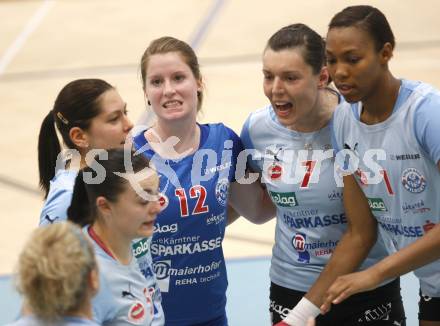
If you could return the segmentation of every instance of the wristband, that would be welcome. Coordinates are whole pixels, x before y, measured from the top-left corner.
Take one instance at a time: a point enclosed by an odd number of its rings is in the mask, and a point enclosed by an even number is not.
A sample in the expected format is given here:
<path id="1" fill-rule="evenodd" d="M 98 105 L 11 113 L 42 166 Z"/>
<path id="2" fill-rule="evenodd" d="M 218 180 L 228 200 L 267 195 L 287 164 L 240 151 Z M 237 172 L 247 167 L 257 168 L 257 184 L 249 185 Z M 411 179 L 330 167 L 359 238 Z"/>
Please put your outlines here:
<path id="1" fill-rule="evenodd" d="M 307 298 L 303 297 L 293 309 L 289 313 L 283 320 L 286 324 L 297 326 L 306 326 L 307 322 L 310 317 L 315 318 L 320 314 L 320 309 L 311 302 Z"/>

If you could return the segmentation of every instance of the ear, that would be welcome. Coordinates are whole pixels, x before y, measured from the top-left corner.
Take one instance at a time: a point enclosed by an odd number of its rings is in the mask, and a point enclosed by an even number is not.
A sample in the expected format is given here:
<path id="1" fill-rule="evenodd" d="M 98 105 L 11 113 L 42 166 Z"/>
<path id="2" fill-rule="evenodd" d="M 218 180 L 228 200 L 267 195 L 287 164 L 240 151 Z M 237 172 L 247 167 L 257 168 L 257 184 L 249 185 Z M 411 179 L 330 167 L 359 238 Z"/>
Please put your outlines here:
<path id="1" fill-rule="evenodd" d="M 87 149 L 89 145 L 89 141 L 88 134 L 82 129 L 78 127 L 72 127 L 69 132 L 69 136 L 74 145 L 81 149 Z"/>
<path id="2" fill-rule="evenodd" d="M 88 279 L 89 287 L 92 293 L 92 296 L 96 295 L 99 289 L 100 284 L 99 279 L 99 273 L 97 269 L 97 267 L 94 267 L 89 274 Z"/>
<path id="3" fill-rule="evenodd" d="M 322 66 L 320 73 L 319 72 L 319 77 L 318 88 L 324 88 L 328 86 L 329 82 L 329 74 L 328 70 L 326 66 L 324 66 L 323 68 Z"/>
<path id="4" fill-rule="evenodd" d="M 382 64 L 387 64 L 392 57 L 393 55 L 393 48 L 391 44 L 392 43 L 386 42 L 388 43 L 385 43 L 379 54 L 380 56 L 381 65 Z"/>
<path id="5" fill-rule="evenodd" d="M 144 99 L 145 103 L 149 106 L 151 106 L 151 102 L 149 100 L 147 96 L 146 91 L 144 91 Z"/>
<path id="6" fill-rule="evenodd" d="M 98 211 L 103 217 L 107 216 L 111 213 L 112 209 L 111 204 L 106 198 L 102 196 L 98 196 L 95 203 Z"/>
<path id="7" fill-rule="evenodd" d="M 201 76 L 197 81 L 197 92 L 202 92 L 204 88 L 204 84 Z"/>

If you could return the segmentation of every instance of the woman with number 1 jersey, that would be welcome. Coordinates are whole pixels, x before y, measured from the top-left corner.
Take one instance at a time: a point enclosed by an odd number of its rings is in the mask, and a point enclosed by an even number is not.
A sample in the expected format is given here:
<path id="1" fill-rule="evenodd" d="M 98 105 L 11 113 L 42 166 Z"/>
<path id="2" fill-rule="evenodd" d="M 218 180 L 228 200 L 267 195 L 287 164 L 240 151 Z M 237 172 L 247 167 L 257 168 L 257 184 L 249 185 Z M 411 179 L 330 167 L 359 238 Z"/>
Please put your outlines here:
<path id="1" fill-rule="evenodd" d="M 254 202 L 245 213 L 269 217 L 275 214 L 269 199 L 257 184 L 249 185 L 253 190 L 247 192 L 253 200 L 240 200 L 234 184 L 237 158 L 242 146 L 240 139 L 232 130 L 222 124 L 198 124 L 196 118 L 202 104 L 203 94 L 203 85 L 197 58 L 192 48 L 184 42 L 171 37 L 162 37 L 151 42 L 140 61 L 145 96 L 157 118 L 152 127 L 145 129 L 134 138 L 135 147 L 152 160 L 160 174 L 160 186 L 162 211 L 158 216 L 151 248 L 158 280 L 163 296 L 163 304 L 167 325 L 202 325 L 223 326 L 228 324 L 225 310 L 226 300 L 227 278 L 222 246 L 228 217 L 228 204 L 232 204 L 240 214 L 244 204 Z"/>
<path id="2" fill-rule="evenodd" d="M 336 111 L 334 118 L 334 138 L 337 147 L 349 149 L 359 160 L 357 164 L 351 159 L 350 164 L 338 163 L 347 173 L 343 180 L 349 190 L 351 206 L 346 208 L 360 215 L 361 207 L 367 210 L 371 208 L 373 214 L 362 219 L 358 217 L 354 222 L 360 226 L 355 229 L 364 234 L 372 232 L 377 228 L 389 247 L 390 252 L 398 251 L 364 271 L 339 277 L 330 288 L 323 310 L 327 310 L 331 303 L 338 303 L 353 294 L 375 287 L 384 280 L 413 271 L 420 281 L 419 322 L 421 326 L 440 326 L 440 143 L 438 131 L 440 127 L 440 92 L 429 84 L 394 77 L 389 67 L 395 46 L 395 38 L 388 20 L 379 9 L 367 5 L 347 7 L 334 16 L 329 25 L 326 48 L 329 72 L 345 100 Z M 360 255 L 349 246 L 343 247 L 333 263 L 356 261 Z M 370 174 L 365 157 L 374 150 L 381 173 Z M 351 272 L 350 270 L 334 269 L 339 275 Z M 373 181 L 375 174 L 382 177 Z"/>

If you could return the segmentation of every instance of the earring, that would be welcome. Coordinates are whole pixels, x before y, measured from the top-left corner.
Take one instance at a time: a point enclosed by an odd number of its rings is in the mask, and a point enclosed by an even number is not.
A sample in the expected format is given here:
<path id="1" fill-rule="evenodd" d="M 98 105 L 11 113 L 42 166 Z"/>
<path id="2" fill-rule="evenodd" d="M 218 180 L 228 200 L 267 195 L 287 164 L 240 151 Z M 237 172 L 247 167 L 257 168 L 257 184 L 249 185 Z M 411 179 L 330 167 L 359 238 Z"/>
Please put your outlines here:
<path id="1" fill-rule="evenodd" d="M 151 105 L 151 103 L 148 99 L 147 102 L 150 107 Z"/>

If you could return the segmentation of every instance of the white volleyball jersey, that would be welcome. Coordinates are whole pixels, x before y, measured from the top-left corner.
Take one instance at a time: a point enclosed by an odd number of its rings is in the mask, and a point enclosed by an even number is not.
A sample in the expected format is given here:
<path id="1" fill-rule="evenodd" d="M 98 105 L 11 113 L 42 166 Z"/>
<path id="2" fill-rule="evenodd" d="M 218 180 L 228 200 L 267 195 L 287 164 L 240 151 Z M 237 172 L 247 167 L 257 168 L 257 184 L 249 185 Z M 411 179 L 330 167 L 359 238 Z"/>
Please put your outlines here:
<path id="1" fill-rule="evenodd" d="M 40 215 L 40 226 L 67 221 L 67 211 L 72 199 L 73 190 L 78 171 L 61 170 L 56 173 L 55 177 L 51 180 L 49 193 Z M 146 238 L 133 240 L 132 244 L 133 254 L 137 261 L 141 271 L 147 281 L 155 280 L 153 285 L 149 286 L 149 291 L 153 294 L 154 308 L 155 315 L 152 324 L 154 326 L 160 326 L 164 324 L 164 312 L 161 304 L 162 298 L 153 268 L 153 264 L 150 247 L 151 245 L 151 236 Z"/>
<path id="2" fill-rule="evenodd" d="M 338 156 L 337 163 L 343 170 L 349 167 L 356 171 L 355 176 L 369 202 L 372 211 L 378 222 L 380 232 L 390 251 L 401 249 L 420 238 L 439 222 L 440 210 L 440 174 L 436 163 L 440 160 L 440 139 L 438 135 L 440 124 L 440 93 L 425 83 L 403 80 L 392 115 L 386 120 L 378 124 L 368 125 L 360 122 L 361 103 L 351 104 L 344 102 L 336 109 L 333 122 L 335 147 L 346 150 L 344 155 Z M 421 282 L 421 289 L 423 294 L 434 297 L 440 297 L 440 259 L 415 271 Z M 349 160 L 347 155 L 351 155 Z M 359 164 L 354 163 L 358 160 Z"/>
<path id="3" fill-rule="evenodd" d="M 346 220 L 342 200 L 342 188 L 337 186 L 334 176 L 334 160 L 331 142 L 331 126 L 329 125 L 316 132 L 302 133 L 291 130 L 281 125 L 278 121 L 272 107 L 269 106 L 251 114 L 244 125 L 241 137 L 246 149 L 255 149 L 256 154 L 250 162 L 253 169 L 262 173 L 262 181 L 266 184 L 268 192 L 277 208 L 277 219 L 270 275 L 271 281 L 280 286 L 299 291 L 307 292 L 320 274 L 346 229 Z M 362 268 L 372 265 L 385 256 L 386 251 L 382 243 L 378 242 L 364 263 Z"/>
<path id="4" fill-rule="evenodd" d="M 156 279 L 152 273 L 150 277 L 146 277 L 134 255 L 129 265 L 123 265 L 109 254 L 104 246 L 97 237 L 92 234 L 89 226 L 84 226 L 83 231 L 89 238 L 93 245 L 100 275 L 100 287 L 98 292 L 92 302 L 94 318 L 99 324 L 108 325 L 164 325 L 164 318 L 163 313 L 159 321 L 158 314 L 158 308 L 156 304 L 155 296 L 159 294 L 156 284 Z"/>

